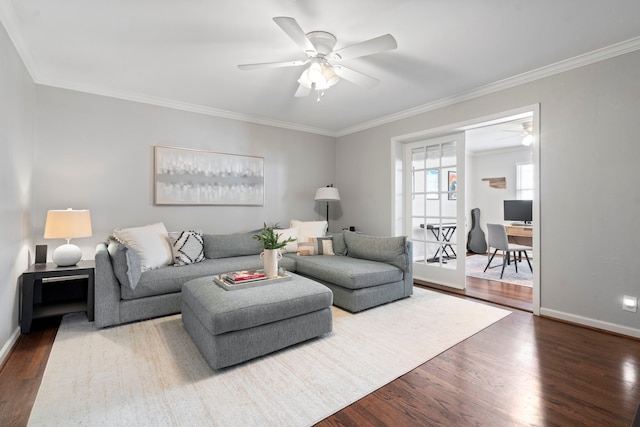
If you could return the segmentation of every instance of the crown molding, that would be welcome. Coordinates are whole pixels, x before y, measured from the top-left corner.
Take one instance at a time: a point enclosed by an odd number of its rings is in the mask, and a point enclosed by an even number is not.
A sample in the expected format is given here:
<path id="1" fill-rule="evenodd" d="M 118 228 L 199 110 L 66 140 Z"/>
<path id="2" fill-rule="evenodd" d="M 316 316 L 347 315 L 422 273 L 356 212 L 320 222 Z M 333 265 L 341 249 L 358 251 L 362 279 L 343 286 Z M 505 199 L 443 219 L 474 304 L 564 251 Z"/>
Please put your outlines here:
<path id="1" fill-rule="evenodd" d="M 477 88 L 460 94 L 438 100 L 396 113 L 350 127 L 336 132 L 337 137 L 345 136 L 354 133 L 414 116 L 486 95 L 568 71 L 625 54 L 640 50 L 640 36 L 632 39 L 549 65 L 492 83 Z"/>
<path id="2" fill-rule="evenodd" d="M 334 131 L 302 125 L 291 122 L 279 121 L 262 117 L 229 111 L 155 96 L 125 91 L 117 91 L 111 89 L 65 81 L 41 79 L 35 83 L 41 85 L 64 89 L 91 94 L 136 102 L 200 114 L 263 125 L 310 133 L 332 137 L 337 137 Z"/>
<path id="3" fill-rule="evenodd" d="M 39 79 L 40 75 L 36 65 L 36 62 L 31 55 L 20 29 L 18 18 L 11 2 L 9 1 L 0 0 L 0 22 L 4 27 L 11 41 L 15 47 L 33 81 L 36 83 Z"/>

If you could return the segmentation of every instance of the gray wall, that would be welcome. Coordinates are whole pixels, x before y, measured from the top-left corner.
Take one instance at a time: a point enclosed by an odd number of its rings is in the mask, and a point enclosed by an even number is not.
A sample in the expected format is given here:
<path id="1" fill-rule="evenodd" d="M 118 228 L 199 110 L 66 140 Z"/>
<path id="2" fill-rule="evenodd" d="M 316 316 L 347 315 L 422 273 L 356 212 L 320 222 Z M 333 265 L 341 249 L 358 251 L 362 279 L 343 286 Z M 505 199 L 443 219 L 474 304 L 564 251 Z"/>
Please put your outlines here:
<path id="1" fill-rule="evenodd" d="M 399 121 L 338 138 L 337 163 L 337 183 L 342 194 L 343 224 L 353 223 L 366 233 L 392 234 L 390 141 L 393 137 L 484 117 L 540 102 L 541 122 L 540 150 L 541 186 L 540 191 L 541 313 L 610 330 L 640 336 L 640 314 L 621 311 L 622 295 L 640 296 L 640 264 L 636 260 L 640 247 L 640 192 L 637 184 L 640 180 L 640 145 L 637 140 L 640 133 L 640 51 L 628 54 Z"/>
<path id="2" fill-rule="evenodd" d="M 29 266 L 32 249 L 30 226 L 30 214 L 32 206 L 33 162 L 34 144 L 35 86 L 2 25 L 0 25 L 0 183 L 0 234 L 2 241 L 0 248 L 0 364 L 7 354 L 13 341 L 17 338 L 18 312 L 18 277 Z"/>
<path id="3" fill-rule="evenodd" d="M 315 220 L 324 218 L 324 205 L 313 201 L 316 188 L 333 182 L 335 174 L 335 138 L 197 114 L 38 85 L 36 166 L 35 181 L 42 184 L 35 187 L 34 199 L 33 228 L 36 241 L 47 244 L 52 248 L 63 242 L 41 240 L 47 209 L 86 208 L 92 212 L 93 237 L 73 241 L 83 249 L 84 259 L 92 259 L 96 242 L 103 241 L 115 227 L 137 226 L 162 221 L 169 230 L 200 229 L 208 233 L 244 232 L 260 228 L 264 222 L 278 222 L 284 226 L 292 219 Z M 264 157 L 266 194 L 264 207 L 212 206 L 153 206 L 153 148 L 154 144 Z"/>
<path id="4" fill-rule="evenodd" d="M 470 210 L 474 208 L 480 208 L 480 222 L 482 229 L 487 232 L 486 223 L 504 223 L 503 208 L 503 200 L 516 200 L 517 164 L 533 162 L 532 155 L 530 147 L 521 146 L 521 148 L 515 148 L 482 152 L 469 156 L 466 165 L 468 173 L 470 167 L 473 172 L 466 174 L 466 199 L 467 203 L 466 210 L 467 224 L 471 226 Z M 506 189 L 491 188 L 488 181 L 482 181 L 483 178 L 492 178 L 495 177 L 506 177 Z M 469 144 L 474 144 L 470 139 Z"/>

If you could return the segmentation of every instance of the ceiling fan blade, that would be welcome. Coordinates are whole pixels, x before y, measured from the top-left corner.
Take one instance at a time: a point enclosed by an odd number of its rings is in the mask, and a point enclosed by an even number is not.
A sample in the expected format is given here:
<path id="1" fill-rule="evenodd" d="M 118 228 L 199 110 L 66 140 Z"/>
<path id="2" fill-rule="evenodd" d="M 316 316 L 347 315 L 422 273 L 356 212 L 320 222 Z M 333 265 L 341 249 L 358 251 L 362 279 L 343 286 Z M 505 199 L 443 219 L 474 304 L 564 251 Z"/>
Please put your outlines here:
<path id="1" fill-rule="evenodd" d="M 300 84 L 298 88 L 296 91 L 294 96 L 297 97 L 305 97 L 309 95 L 311 91 L 311 89 L 301 85 Z"/>
<path id="2" fill-rule="evenodd" d="M 265 63 L 247 64 L 243 64 L 237 66 L 241 70 L 248 70 L 269 68 L 292 67 L 304 65 L 308 63 L 308 60 L 298 60 L 296 61 L 291 61 L 277 62 Z"/>
<path id="3" fill-rule="evenodd" d="M 301 28 L 295 19 L 290 17 L 274 17 L 273 19 L 276 24 L 304 51 L 315 52 L 315 48 L 306 36 L 305 32 Z"/>
<path id="4" fill-rule="evenodd" d="M 379 80 L 377 79 L 362 73 L 340 65 L 336 65 L 334 68 L 336 73 L 339 77 L 361 86 L 368 88 L 372 88 L 378 84 Z"/>
<path id="5" fill-rule="evenodd" d="M 334 60 L 340 60 L 365 56 L 390 50 L 397 49 L 397 43 L 394 37 L 389 34 L 378 37 L 343 48 L 333 52 L 328 56 Z"/>

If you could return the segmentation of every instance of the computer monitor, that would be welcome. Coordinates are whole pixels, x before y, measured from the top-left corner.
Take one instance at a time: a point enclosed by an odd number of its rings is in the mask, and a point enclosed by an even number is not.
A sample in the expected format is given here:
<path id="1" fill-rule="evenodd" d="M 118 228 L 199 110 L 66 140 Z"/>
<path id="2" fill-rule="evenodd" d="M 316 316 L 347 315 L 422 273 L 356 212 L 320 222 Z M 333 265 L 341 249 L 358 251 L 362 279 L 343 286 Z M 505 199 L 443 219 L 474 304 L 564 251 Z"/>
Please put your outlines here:
<path id="1" fill-rule="evenodd" d="M 504 221 L 512 221 L 521 222 L 527 224 L 531 224 L 532 220 L 532 200 L 504 200 Z"/>

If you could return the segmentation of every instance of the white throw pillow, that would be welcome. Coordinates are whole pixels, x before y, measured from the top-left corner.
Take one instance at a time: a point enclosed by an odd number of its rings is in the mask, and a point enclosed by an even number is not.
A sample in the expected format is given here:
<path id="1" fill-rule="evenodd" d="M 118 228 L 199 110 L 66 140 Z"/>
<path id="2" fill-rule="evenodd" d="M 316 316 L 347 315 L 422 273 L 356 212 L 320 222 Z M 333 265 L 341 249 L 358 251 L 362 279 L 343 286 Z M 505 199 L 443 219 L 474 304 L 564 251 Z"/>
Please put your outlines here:
<path id="1" fill-rule="evenodd" d="M 299 233 L 299 227 L 292 227 L 294 228 L 283 229 L 279 229 L 273 230 L 280 235 L 279 241 L 284 241 L 290 238 L 297 239 L 293 242 L 287 243 L 287 245 L 281 249 L 281 253 L 296 253 L 298 248 L 298 241 L 297 241 Z"/>
<path id="2" fill-rule="evenodd" d="M 325 237 L 328 227 L 327 221 L 300 221 L 295 219 L 291 220 L 290 227 L 295 227 L 299 228 L 298 237 L 300 241 L 307 241 L 307 239 L 315 237 Z"/>
<path id="3" fill-rule="evenodd" d="M 139 254 L 141 261 L 141 265 L 142 271 L 163 267 L 173 263 L 173 252 L 171 243 L 166 229 L 163 223 L 157 223 L 151 225 L 129 228 L 118 228 L 114 230 L 113 235 L 119 242 L 132 248 Z"/>

